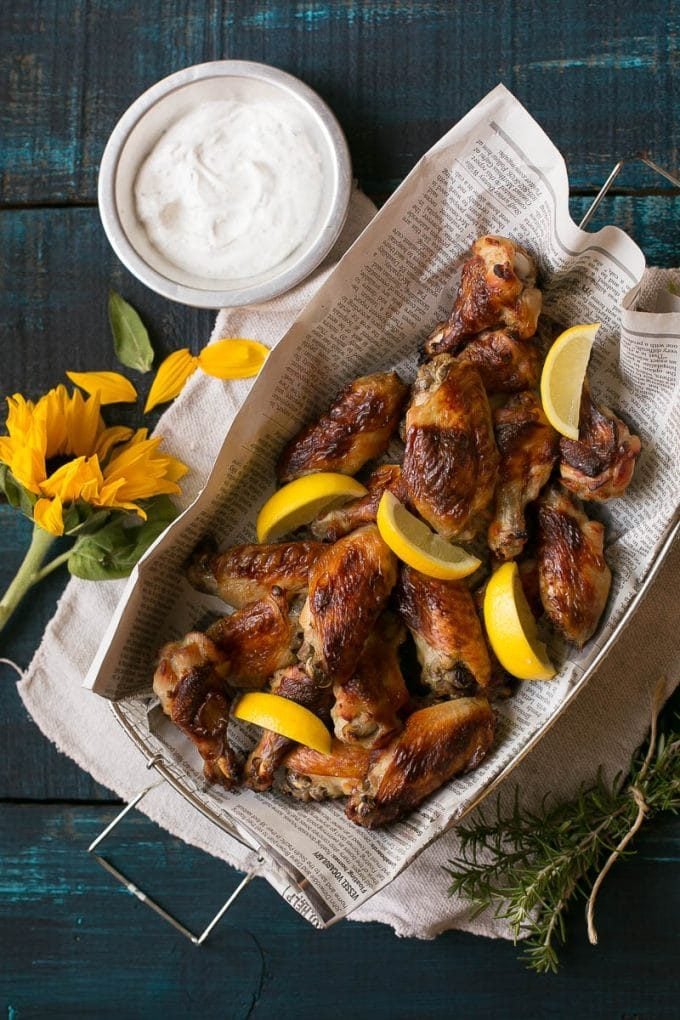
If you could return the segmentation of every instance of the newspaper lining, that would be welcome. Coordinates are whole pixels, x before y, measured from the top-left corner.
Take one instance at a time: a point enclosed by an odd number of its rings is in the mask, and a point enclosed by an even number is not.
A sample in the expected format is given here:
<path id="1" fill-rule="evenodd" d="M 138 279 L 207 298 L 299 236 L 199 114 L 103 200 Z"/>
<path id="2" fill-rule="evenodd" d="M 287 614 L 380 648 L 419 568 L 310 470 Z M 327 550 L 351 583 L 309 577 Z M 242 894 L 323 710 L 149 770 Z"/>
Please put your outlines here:
<path id="1" fill-rule="evenodd" d="M 680 313 L 633 312 L 644 267 L 643 253 L 625 233 L 611 226 L 591 235 L 576 228 L 568 213 L 568 176 L 561 156 L 537 124 L 503 86 L 497 87 L 428 152 L 366 229 L 277 346 L 230 429 L 202 494 L 161 538 L 135 571 L 85 683 L 99 694 L 118 701 L 126 723 L 151 753 L 162 753 L 177 779 L 229 827 L 235 827 L 265 861 L 260 870 L 299 912 L 320 928 L 347 914 L 392 879 L 437 836 L 473 806 L 511 768 L 584 681 L 650 569 L 672 523 L 680 492 Z M 151 694 L 156 649 L 224 609 L 220 601 L 193 591 L 182 575 L 186 558 L 202 535 L 213 533 L 223 546 L 254 540 L 256 512 L 274 488 L 274 463 L 284 443 L 305 421 L 322 410 L 349 378 L 394 367 L 409 381 L 415 376 L 417 348 L 436 323 L 449 315 L 463 262 L 474 239 L 484 233 L 511 235 L 530 250 L 540 264 L 546 317 L 560 323 L 601 321 L 590 369 L 594 395 L 628 419 L 644 443 L 633 482 L 625 497 L 601 508 L 589 504 L 589 513 L 607 521 L 607 557 L 615 577 L 606 614 L 597 636 L 577 655 L 554 637 L 549 650 L 562 667 L 553 683 L 524 683 L 514 698 L 500 704 L 498 735 L 493 751 L 475 772 L 447 784 L 404 820 L 372 833 L 346 821 L 340 803 L 301 804 L 276 793 L 259 795 L 243 788 L 231 793 L 203 784 L 201 762 L 192 744 L 166 720 Z M 253 734 L 237 724 L 230 730 L 239 749 L 252 747 Z"/>

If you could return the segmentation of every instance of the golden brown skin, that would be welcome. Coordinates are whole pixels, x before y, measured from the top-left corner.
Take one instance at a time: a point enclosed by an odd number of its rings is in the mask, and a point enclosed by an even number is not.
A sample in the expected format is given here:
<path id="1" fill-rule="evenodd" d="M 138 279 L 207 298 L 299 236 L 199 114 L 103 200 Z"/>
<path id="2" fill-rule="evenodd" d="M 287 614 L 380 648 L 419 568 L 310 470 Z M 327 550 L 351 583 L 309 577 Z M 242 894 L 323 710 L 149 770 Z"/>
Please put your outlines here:
<path id="1" fill-rule="evenodd" d="M 495 437 L 501 457 L 495 497 L 495 514 L 488 531 L 488 543 L 495 556 L 502 561 L 514 559 L 521 554 L 528 537 L 525 518 L 525 509 L 528 503 L 536 499 L 544 485 L 548 482 L 558 451 L 558 435 L 547 420 L 538 397 L 532 391 L 525 391 L 511 398 L 505 405 L 494 412 Z"/>
<path id="2" fill-rule="evenodd" d="M 379 503 L 383 493 L 388 489 L 394 492 L 397 498 L 402 498 L 404 486 L 401 480 L 401 466 L 392 464 L 378 466 L 366 481 L 367 495 L 347 503 L 336 509 L 331 510 L 319 516 L 311 525 L 311 530 L 316 539 L 334 542 L 362 525 L 375 522 Z"/>
<path id="3" fill-rule="evenodd" d="M 365 376 L 354 380 L 343 389 L 329 409 L 319 420 L 304 427 L 287 445 L 278 461 L 277 476 L 280 483 L 285 483 L 304 475 L 321 471 L 332 471 L 350 475 L 355 475 L 367 461 L 378 457 L 386 451 L 391 437 L 396 430 L 408 395 L 408 388 L 394 371 Z"/>
<path id="4" fill-rule="evenodd" d="M 485 330 L 506 327 L 514 331 L 522 341 L 535 334 L 542 301 L 541 291 L 536 288 L 536 266 L 530 255 L 520 246 L 508 238 L 487 235 L 480 238 L 473 244 L 471 256 L 463 266 L 460 285 L 449 320 L 438 326 L 425 343 L 425 351 L 428 356 L 459 350 L 464 340 Z"/>
<path id="5" fill-rule="evenodd" d="M 398 714 L 409 702 L 409 695 L 401 672 L 397 651 L 405 636 L 404 628 L 389 614 L 383 614 L 377 626 L 367 639 L 352 677 L 345 684 L 337 684 L 332 688 L 335 699 L 331 714 L 337 738 L 347 743 L 360 745 L 366 748 L 382 747 L 403 727 Z"/>
<path id="6" fill-rule="evenodd" d="M 521 340 L 508 329 L 485 331 L 471 339 L 457 356 L 459 361 L 469 363 L 476 367 L 488 393 L 511 393 L 537 387 L 540 379 L 543 357 L 540 347 L 534 339 Z"/>
<path id="7" fill-rule="evenodd" d="M 161 650 L 153 681 L 153 690 L 160 700 L 163 710 L 172 720 L 194 743 L 204 761 L 204 776 L 211 782 L 218 782 L 229 789 L 239 782 L 239 764 L 235 754 L 228 744 L 227 732 L 230 706 L 232 696 L 227 680 L 229 667 L 222 652 L 204 633 L 192 632 L 179 641 L 168 643 Z"/>
<path id="8" fill-rule="evenodd" d="M 562 484 L 581 499 L 601 502 L 623 495 L 632 478 L 636 460 L 642 446 L 638 436 L 631 434 L 625 423 L 606 407 L 596 405 L 591 398 L 587 381 L 583 389 L 580 412 L 578 441 L 560 437 L 560 472 Z"/>
<path id="9" fill-rule="evenodd" d="M 269 544 L 251 544 L 236 546 L 219 553 L 207 543 L 198 548 L 191 561 L 187 575 L 190 582 L 196 589 L 220 597 L 227 603 L 235 608 L 241 608 L 268 595 L 273 586 L 278 586 L 290 595 L 306 590 L 310 568 L 323 550 L 321 542 L 301 541 Z"/>
<path id="10" fill-rule="evenodd" d="M 499 457 L 494 438 L 490 406 L 479 374 L 473 366 L 460 363 L 450 355 L 440 355 L 419 368 L 412 401 L 406 416 L 405 452 L 402 471 L 409 502 L 434 529 L 446 538 L 470 539 L 486 523 L 485 515 L 494 494 Z"/>
<path id="11" fill-rule="evenodd" d="M 594 633 L 606 604 L 611 584 L 611 574 L 604 557 L 604 525 L 588 519 L 569 494 L 557 486 L 551 486 L 540 496 L 538 513 L 538 565 L 540 596 L 546 614 L 554 626 L 568 640 L 581 647 Z"/>
<path id="12" fill-rule="evenodd" d="M 488 649 L 472 594 L 462 582 L 441 580 L 429 577 L 403 564 L 395 594 L 398 611 L 414 638 L 421 670 L 421 681 L 432 690 L 436 697 L 453 697 L 489 686 L 491 679 L 491 667 Z"/>
<path id="13" fill-rule="evenodd" d="M 371 752 L 365 748 L 357 745 L 348 745 L 334 738 L 332 742 L 330 754 L 326 755 L 299 744 L 285 757 L 283 764 L 287 770 L 282 790 L 301 801 L 318 801 L 350 795 L 360 785 L 366 774 L 370 763 Z"/>
<path id="14" fill-rule="evenodd" d="M 244 784 L 255 791 L 263 791 L 269 789 L 272 785 L 275 773 L 286 755 L 295 745 L 295 741 L 265 728 L 259 741 L 247 759 L 244 772 Z M 323 687 L 317 681 L 310 678 L 298 664 L 277 671 L 271 682 L 270 692 L 294 701 L 320 716 L 327 715 L 332 696 L 328 686 Z"/>
<path id="15" fill-rule="evenodd" d="M 313 674 L 323 674 L 334 684 L 345 684 L 353 674 L 365 643 L 396 582 L 397 571 L 396 558 L 382 539 L 375 525 L 366 525 L 327 547 L 310 572 L 309 594 L 300 616 L 305 642 L 299 656 Z"/>
<path id="16" fill-rule="evenodd" d="M 374 755 L 364 783 L 350 797 L 346 810 L 347 817 L 357 824 L 371 829 L 396 820 L 413 810 L 426 797 L 454 776 L 470 771 L 479 765 L 492 745 L 495 731 L 494 714 L 487 700 L 481 696 L 443 702 L 415 712 L 407 720 L 403 731 L 386 749 Z"/>
<path id="17" fill-rule="evenodd" d="M 229 665 L 230 683 L 235 687 L 247 689 L 260 689 L 276 670 L 284 667 L 295 661 L 294 650 L 299 637 L 299 625 L 295 615 L 290 611 L 285 593 L 280 588 L 274 587 L 269 595 L 217 621 L 209 627 L 206 633 L 218 647 Z"/>

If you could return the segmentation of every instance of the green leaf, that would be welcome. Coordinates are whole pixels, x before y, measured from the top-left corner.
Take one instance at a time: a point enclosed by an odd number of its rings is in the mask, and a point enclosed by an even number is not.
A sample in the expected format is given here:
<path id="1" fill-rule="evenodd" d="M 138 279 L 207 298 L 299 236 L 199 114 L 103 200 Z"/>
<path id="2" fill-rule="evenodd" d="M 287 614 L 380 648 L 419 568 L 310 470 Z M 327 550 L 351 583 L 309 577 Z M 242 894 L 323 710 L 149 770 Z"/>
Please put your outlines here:
<path id="1" fill-rule="evenodd" d="M 154 356 L 147 331 L 137 311 L 115 291 L 109 291 L 108 312 L 116 357 L 125 366 L 145 373 L 151 368 Z"/>
<path id="2" fill-rule="evenodd" d="M 14 507 L 20 510 L 31 519 L 33 515 L 33 508 L 38 497 L 24 488 L 14 477 L 9 468 L 6 464 L 0 464 L 0 489 L 5 495 L 9 504 Z"/>
<path id="3" fill-rule="evenodd" d="M 178 511 L 167 496 L 160 496 L 146 503 L 147 520 L 138 525 L 129 515 L 118 514 L 93 533 L 85 534 L 78 538 L 68 559 L 68 567 L 71 574 L 84 579 L 95 580 L 117 579 L 127 577 L 143 554 L 176 516 Z"/>

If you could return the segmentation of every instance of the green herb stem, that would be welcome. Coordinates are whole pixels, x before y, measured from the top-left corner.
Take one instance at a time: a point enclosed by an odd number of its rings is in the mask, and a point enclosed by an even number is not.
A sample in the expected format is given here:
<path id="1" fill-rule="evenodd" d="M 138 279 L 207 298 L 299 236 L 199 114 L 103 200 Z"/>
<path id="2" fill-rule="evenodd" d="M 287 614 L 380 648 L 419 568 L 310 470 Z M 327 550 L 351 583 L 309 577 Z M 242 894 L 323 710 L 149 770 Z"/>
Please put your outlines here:
<path id="1" fill-rule="evenodd" d="M 53 535 L 38 526 L 34 525 L 31 541 L 25 556 L 13 580 L 0 600 L 0 632 L 2 630 L 23 598 L 30 589 L 41 578 L 41 567 L 47 554 L 55 539 Z"/>

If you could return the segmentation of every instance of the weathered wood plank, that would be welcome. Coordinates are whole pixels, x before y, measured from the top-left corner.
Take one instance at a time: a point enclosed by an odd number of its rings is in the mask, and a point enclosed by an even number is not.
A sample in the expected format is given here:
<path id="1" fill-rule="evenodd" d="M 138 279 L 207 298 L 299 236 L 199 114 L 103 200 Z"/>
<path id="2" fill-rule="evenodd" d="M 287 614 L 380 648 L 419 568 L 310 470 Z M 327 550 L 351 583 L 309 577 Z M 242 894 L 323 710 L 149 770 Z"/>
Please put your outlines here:
<path id="1" fill-rule="evenodd" d="M 0 201 L 7 203 L 94 201 L 99 160 L 108 134 L 128 104 L 155 81 L 188 64 L 224 58 L 250 59 L 276 65 L 304 79 L 331 104 L 347 134 L 357 175 L 370 193 L 388 194 L 424 151 L 501 79 L 529 108 L 565 155 L 574 187 L 597 187 L 618 157 L 645 148 L 663 165 L 677 168 L 680 127 L 677 116 L 680 88 L 676 68 L 680 11 L 674 0 L 652 0 L 641 6 L 611 0 L 589 5 L 573 0 L 496 4 L 492 16 L 484 0 L 416 0 L 400 3 L 342 0 L 332 3 L 274 0 L 197 4 L 182 0 L 103 0 L 93 5 L 84 0 L 12 0 L 3 4 L 0 56 Z M 631 169 L 624 183 L 645 187 L 659 183 L 643 169 Z"/>
<path id="2" fill-rule="evenodd" d="M 676 956 L 680 938 L 676 875 L 680 849 L 680 820 L 653 824 L 638 838 L 638 854 L 613 870 L 602 892 L 599 916 L 600 944 L 596 950 L 586 944 L 582 911 L 575 910 L 569 922 L 569 946 L 564 954 L 565 968 L 555 977 L 539 978 L 523 969 L 512 944 L 450 932 L 433 941 L 397 939 L 386 926 L 341 923 L 321 935 L 309 927 L 260 879 L 249 886 L 203 948 L 197 949 L 124 891 L 85 854 L 86 847 L 113 815 L 112 809 L 5 806 L 0 822 L 3 969 L 0 975 L 0 1004 L 13 1020 L 36 1016 L 183 1017 L 198 1015 L 280 1017 L 355 1016 L 503 1018 L 631 1016 L 659 1019 L 676 1017 L 680 982 L 676 969 L 660 965 Z M 236 884 L 236 875 L 226 866 L 161 834 L 153 825 L 134 815 L 115 834 L 106 852 L 123 871 L 191 927 L 198 931 Z M 446 878 L 432 892 L 433 897 L 445 895 Z"/>

